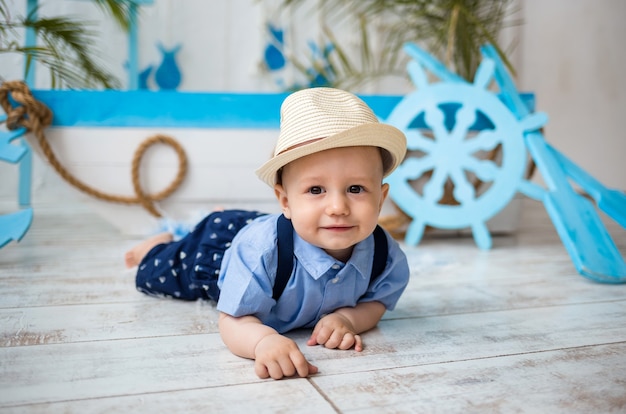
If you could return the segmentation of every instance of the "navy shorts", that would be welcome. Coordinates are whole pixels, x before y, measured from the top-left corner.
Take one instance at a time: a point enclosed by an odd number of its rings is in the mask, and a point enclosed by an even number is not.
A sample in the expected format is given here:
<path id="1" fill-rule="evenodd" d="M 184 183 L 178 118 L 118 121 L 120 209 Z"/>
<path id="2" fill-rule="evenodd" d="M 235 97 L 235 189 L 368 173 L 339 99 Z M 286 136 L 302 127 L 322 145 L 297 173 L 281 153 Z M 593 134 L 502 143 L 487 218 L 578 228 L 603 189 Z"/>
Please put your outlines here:
<path id="1" fill-rule="evenodd" d="M 217 301 L 220 293 L 217 283 L 224 251 L 229 248 L 232 240 L 239 230 L 256 218 L 265 214 L 255 211 L 233 210 L 225 210 L 211 213 L 195 226 L 193 231 L 177 241 L 155 246 L 143 259 L 138 267 L 136 278 L 136 286 L 139 291 L 151 295 L 172 297 L 185 300 L 208 299 Z"/>

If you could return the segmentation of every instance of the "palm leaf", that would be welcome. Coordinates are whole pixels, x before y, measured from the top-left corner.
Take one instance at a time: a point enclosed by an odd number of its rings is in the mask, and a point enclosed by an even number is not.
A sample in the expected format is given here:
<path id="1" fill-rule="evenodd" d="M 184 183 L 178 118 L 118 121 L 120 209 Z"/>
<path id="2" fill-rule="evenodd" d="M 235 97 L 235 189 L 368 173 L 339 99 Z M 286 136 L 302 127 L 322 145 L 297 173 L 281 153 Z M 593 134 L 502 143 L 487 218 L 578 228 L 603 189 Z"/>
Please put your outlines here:
<path id="1" fill-rule="evenodd" d="M 492 43 L 511 72 L 515 72 L 503 49 L 497 41 L 497 35 L 504 25 L 509 14 L 515 11 L 509 9 L 510 0 L 337 0 L 333 1 L 319 0 L 318 4 L 324 18 L 351 18 L 360 25 L 371 26 L 374 19 L 384 22 L 386 28 L 382 32 L 382 51 L 374 52 L 370 46 L 368 30 L 361 30 L 360 34 L 361 52 L 359 65 L 346 59 L 347 54 L 345 50 L 338 46 L 340 68 L 337 72 L 343 76 L 352 76 L 361 80 L 398 73 L 399 66 L 407 60 L 402 51 L 402 46 L 409 41 L 425 46 L 427 50 L 464 78 L 471 81 L 481 60 L 480 47 L 486 43 Z M 283 6 L 299 6 L 306 0 L 283 0 Z M 337 83 L 349 83 L 339 75 Z"/>
<path id="2" fill-rule="evenodd" d="M 24 22 L 24 27 L 33 29 L 49 53 L 44 55 L 39 51 L 38 56 L 33 56 L 42 64 L 48 68 L 53 76 L 57 76 L 69 86 L 90 87 L 99 84 L 106 88 L 114 88 L 119 87 L 119 82 L 105 68 L 104 63 L 96 59 L 91 52 L 94 48 L 97 33 L 87 28 L 85 24 L 64 17 L 42 18 L 33 20 L 29 17 Z M 82 80 L 76 76 L 80 71 L 84 74 Z"/>
<path id="3" fill-rule="evenodd" d="M 120 88 L 120 82 L 109 72 L 104 63 L 97 58 L 94 52 L 98 33 L 91 29 L 92 24 L 64 17 L 37 18 L 37 10 L 32 11 L 26 18 L 18 17 L 13 21 L 4 0 L 0 0 L 0 53 L 18 53 L 25 57 L 25 75 L 36 60 L 50 71 L 52 87 L 89 88 Z M 131 16 L 132 0 L 92 0 L 101 8 L 111 15 L 122 28 L 128 29 Z M 32 29 L 38 37 L 38 45 L 26 47 L 18 44 L 24 29 Z"/>
<path id="4" fill-rule="evenodd" d="M 91 0 L 107 14 L 109 14 L 126 33 L 130 28 L 130 22 L 131 24 L 133 6 L 134 2 L 131 0 Z"/>

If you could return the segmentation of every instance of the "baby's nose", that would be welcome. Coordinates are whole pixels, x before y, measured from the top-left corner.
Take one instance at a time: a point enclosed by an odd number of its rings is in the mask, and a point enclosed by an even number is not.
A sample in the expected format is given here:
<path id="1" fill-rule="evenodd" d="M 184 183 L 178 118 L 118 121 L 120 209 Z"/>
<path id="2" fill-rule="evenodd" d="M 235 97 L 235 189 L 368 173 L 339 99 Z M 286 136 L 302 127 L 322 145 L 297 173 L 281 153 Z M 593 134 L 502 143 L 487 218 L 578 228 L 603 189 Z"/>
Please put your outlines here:
<path id="1" fill-rule="evenodd" d="M 349 204 L 346 195 L 342 193 L 341 194 L 337 193 L 333 193 L 326 199 L 328 200 L 327 211 L 328 215 L 346 215 L 349 211 Z"/>

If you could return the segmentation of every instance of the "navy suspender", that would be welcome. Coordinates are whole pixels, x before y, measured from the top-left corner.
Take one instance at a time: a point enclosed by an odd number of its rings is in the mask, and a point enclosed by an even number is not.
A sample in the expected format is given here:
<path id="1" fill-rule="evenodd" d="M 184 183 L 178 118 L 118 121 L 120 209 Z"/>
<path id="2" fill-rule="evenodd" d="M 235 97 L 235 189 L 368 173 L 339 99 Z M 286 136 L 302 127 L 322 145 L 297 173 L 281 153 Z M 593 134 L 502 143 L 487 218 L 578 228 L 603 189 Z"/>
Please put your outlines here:
<path id="1" fill-rule="evenodd" d="M 273 290 L 273 297 L 277 302 L 284 290 L 291 276 L 293 268 L 293 226 L 290 220 L 283 215 L 278 218 L 277 224 L 278 246 L 278 265 L 276 279 Z M 380 226 L 376 226 L 374 233 L 375 248 L 373 262 L 372 271 L 370 277 L 370 285 L 384 270 L 386 266 L 388 250 L 387 238 L 383 230 Z"/>
<path id="2" fill-rule="evenodd" d="M 377 225 L 374 231 L 374 235 L 375 247 L 372 270 L 370 277 L 370 286 L 376 278 L 382 274 L 385 269 L 387 260 L 388 250 L 387 238 L 385 233 L 383 229 L 378 225 Z"/>
<path id="3" fill-rule="evenodd" d="M 273 297 L 277 302 L 284 290 L 293 270 L 293 226 L 290 220 L 281 214 L 278 219 L 277 224 L 278 263 L 276 279 L 273 289 Z"/>

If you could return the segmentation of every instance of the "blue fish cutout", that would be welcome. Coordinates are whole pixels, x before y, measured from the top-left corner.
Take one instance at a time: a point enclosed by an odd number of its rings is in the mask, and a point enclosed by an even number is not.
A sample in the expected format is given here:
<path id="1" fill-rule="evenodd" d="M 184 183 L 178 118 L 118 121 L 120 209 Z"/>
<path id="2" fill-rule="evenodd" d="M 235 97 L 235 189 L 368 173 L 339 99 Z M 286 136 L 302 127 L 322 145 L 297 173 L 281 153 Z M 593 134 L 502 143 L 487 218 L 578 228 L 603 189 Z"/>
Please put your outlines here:
<path id="1" fill-rule="evenodd" d="M 153 70 L 153 65 L 149 65 L 143 70 L 138 74 L 138 88 L 141 90 L 145 90 L 149 89 L 148 82 L 148 80 Z"/>
<path id="2" fill-rule="evenodd" d="M 182 46 L 180 44 L 170 50 L 165 49 L 161 43 L 156 44 L 163 56 L 162 61 L 155 74 L 155 81 L 160 89 L 170 90 L 174 90 L 180 85 L 182 77 L 181 72 L 177 64 L 175 56 L 180 50 Z"/>

